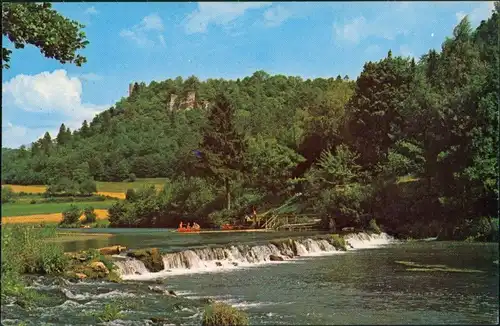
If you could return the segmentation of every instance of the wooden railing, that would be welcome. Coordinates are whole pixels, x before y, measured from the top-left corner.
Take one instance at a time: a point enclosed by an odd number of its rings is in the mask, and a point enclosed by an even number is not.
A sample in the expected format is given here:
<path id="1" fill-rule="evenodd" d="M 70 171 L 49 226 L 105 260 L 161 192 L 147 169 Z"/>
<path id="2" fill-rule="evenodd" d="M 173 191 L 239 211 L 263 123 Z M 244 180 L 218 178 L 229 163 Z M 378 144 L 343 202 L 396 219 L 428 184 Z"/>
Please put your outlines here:
<path id="1" fill-rule="evenodd" d="M 292 214 L 283 215 L 273 214 L 265 221 L 262 227 L 266 229 L 293 229 L 296 227 L 303 227 L 305 228 L 314 226 L 318 221 L 317 219 L 311 222 L 310 221 L 303 223 L 298 222 L 301 216 L 313 217 L 310 215 L 300 215 Z"/>

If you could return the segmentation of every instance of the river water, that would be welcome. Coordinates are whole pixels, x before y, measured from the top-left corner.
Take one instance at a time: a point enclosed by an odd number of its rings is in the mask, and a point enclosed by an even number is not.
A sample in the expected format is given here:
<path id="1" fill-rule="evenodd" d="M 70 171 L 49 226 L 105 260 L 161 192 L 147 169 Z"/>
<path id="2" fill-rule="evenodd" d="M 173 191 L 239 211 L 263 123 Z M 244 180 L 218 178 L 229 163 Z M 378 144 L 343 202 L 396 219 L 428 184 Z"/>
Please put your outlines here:
<path id="1" fill-rule="evenodd" d="M 150 317 L 164 317 L 167 324 L 186 325 L 199 325 L 207 298 L 223 301 L 246 311 L 252 325 L 327 324 L 498 324 L 499 294 L 498 244 L 426 241 L 404 242 L 388 242 L 386 238 L 357 237 L 350 241 L 356 249 L 345 252 L 328 251 L 325 244 L 302 239 L 303 256 L 281 262 L 260 261 L 273 250 L 268 240 L 289 236 L 284 233 L 256 233 L 181 235 L 158 230 L 111 230 L 116 236 L 105 240 L 97 245 L 121 244 L 131 248 L 154 247 L 177 254 L 165 255 L 164 261 L 171 265 L 169 270 L 158 274 L 144 272 L 130 261 L 122 263 L 121 271 L 128 280 L 121 284 L 102 282 L 87 282 L 73 283 L 57 278 L 36 277 L 32 281 L 32 286 L 48 294 L 49 298 L 42 306 L 26 310 L 15 304 L 2 306 L 2 325 L 17 325 L 20 320 L 33 325 L 49 324 L 94 325 L 98 323 L 97 316 L 106 302 L 117 302 L 122 308 L 122 317 L 107 325 L 148 325 Z M 444 265 L 445 269 L 412 269 L 407 264 Z M 153 286 L 175 291 L 178 296 L 172 297 L 150 290 Z M 67 243 L 68 249 L 82 249 L 88 242 Z M 209 246 L 224 249 L 201 250 L 200 246 Z M 235 249 L 234 244 L 246 244 Z"/>

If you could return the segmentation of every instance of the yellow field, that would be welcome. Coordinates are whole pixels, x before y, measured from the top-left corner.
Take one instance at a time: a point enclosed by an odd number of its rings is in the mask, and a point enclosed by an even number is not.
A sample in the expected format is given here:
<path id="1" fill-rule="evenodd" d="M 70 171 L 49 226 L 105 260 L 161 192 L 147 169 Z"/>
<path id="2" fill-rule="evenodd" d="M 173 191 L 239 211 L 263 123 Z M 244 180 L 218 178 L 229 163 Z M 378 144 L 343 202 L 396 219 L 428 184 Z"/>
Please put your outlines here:
<path id="1" fill-rule="evenodd" d="M 21 216 L 5 217 L 1 218 L 2 224 L 20 224 L 43 223 L 41 222 L 50 223 L 59 223 L 62 219 L 62 213 L 54 213 L 52 214 L 42 214 Z M 107 210 L 103 209 L 96 209 L 95 211 L 98 220 L 104 220 L 108 218 Z M 83 220 L 83 214 L 81 218 Z"/>
<path id="2" fill-rule="evenodd" d="M 28 186 L 22 185 L 5 185 L 9 187 L 16 193 L 22 192 L 29 193 L 44 193 L 46 190 L 46 186 L 42 185 L 32 185 Z M 117 192 L 97 192 L 98 195 L 107 196 L 114 198 L 121 199 L 125 199 L 125 193 Z"/>
<path id="3" fill-rule="evenodd" d="M 18 192 L 35 193 L 44 193 L 46 190 L 46 186 L 42 185 L 32 185 L 28 186 L 20 185 L 5 185 L 12 189 L 12 191 L 18 193 Z"/>

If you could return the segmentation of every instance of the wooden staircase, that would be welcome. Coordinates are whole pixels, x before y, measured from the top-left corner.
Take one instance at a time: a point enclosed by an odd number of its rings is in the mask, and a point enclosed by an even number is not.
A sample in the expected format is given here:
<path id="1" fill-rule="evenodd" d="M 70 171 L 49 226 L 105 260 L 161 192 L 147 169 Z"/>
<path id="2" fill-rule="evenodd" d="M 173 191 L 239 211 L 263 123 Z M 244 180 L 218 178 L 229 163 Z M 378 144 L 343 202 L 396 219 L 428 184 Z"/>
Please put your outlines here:
<path id="1" fill-rule="evenodd" d="M 321 219 L 315 219 L 311 221 L 301 223 L 298 221 L 301 216 L 297 215 L 285 215 L 273 214 L 266 220 L 262 226 L 263 228 L 267 229 L 284 230 L 288 230 L 292 231 L 297 230 L 303 230 L 312 229 Z"/>

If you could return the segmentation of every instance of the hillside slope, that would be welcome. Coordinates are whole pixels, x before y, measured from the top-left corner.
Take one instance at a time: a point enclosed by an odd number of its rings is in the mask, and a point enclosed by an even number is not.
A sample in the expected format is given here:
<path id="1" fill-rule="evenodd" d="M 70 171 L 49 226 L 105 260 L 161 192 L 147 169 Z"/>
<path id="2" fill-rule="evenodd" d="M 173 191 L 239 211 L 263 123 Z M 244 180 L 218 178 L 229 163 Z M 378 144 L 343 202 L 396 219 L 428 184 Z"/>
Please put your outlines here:
<path id="1" fill-rule="evenodd" d="M 373 217 L 388 230 L 410 236 L 434 236 L 440 232 L 444 238 L 462 238 L 487 239 L 494 233 L 491 217 L 497 216 L 498 194 L 498 161 L 499 19 L 497 2 L 491 17 L 473 30 L 466 16 L 455 28 L 452 36 L 444 41 L 440 52 L 432 49 L 418 60 L 393 56 L 391 51 L 379 61 L 366 63 L 356 82 L 343 78 L 304 80 L 298 77 L 271 76 L 262 71 L 237 81 L 211 80 L 200 82 L 194 77 L 133 85 L 131 94 L 72 133 L 63 126 L 54 141 L 48 134 L 28 148 L 2 150 L 2 183 L 43 184 L 65 177 L 72 179 L 88 174 L 97 180 L 121 181 L 131 177 L 169 177 L 161 193 L 146 189 L 127 202 L 118 204 L 110 210 L 111 226 L 174 226 L 187 218 L 205 226 L 243 217 L 255 205 L 261 211 L 288 199 L 298 192 L 302 193 L 297 209 L 321 215 L 324 227 L 335 229 L 347 226 L 374 226 Z M 412 183 L 397 183 L 402 178 L 419 181 Z"/>

